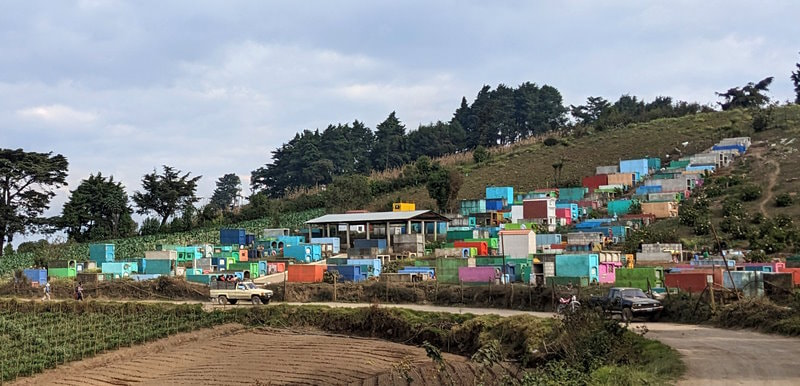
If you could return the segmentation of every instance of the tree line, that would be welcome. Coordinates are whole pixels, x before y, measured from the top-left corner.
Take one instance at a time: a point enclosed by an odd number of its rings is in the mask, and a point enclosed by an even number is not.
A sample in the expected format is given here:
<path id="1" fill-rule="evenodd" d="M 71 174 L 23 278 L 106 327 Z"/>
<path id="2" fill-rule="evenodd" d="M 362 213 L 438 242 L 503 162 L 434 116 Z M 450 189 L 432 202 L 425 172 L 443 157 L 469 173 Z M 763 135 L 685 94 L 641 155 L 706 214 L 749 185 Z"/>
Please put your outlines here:
<path id="1" fill-rule="evenodd" d="M 516 88 L 500 84 L 494 89 L 484 86 L 470 105 L 464 97 L 450 120 L 421 125 L 415 130 L 409 132 L 394 111 L 382 122 L 376 126 L 374 132 L 358 119 L 351 124 L 332 124 L 323 130 L 305 130 L 272 152 L 271 162 L 253 171 L 251 175 L 251 188 L 256 192 L 264 192 L 275 199 L 299 188 L 330 184 L 336 176 L 355 174 L 368 174 L 372 171 L 398 168 L 423 156 L 433 158 L 473 149 L 479 146 L 494 146 L 512 143 L 537 134 L 555 130 L 565 124 L 567 110 L 563 105 L 562 96 L 556 88 L 546 85 L 541 87 L 532 83 L 525 83 Z"/>
<path id="2" fill-rule="evenodd" d="M 394 112 L 372 130 L 356 119 L 353 123 L 330 125 L 325 130 L 305 130 L 272 152 L 272 162 L 252 171 L 250 203 L 238 209 L 236 203 L 241 197 L 241 178 L 231 173 L 220 177 L 208 204 L 197 209 L 196 187 L 200 178 L 166 165 L 142 176 L 142 189 L 129 197 L 121 183 L 99 173 L 86 178 L 72 191 L 59 216 L 48 218 L 42 217 L 57 189 L 65 187 L 69 161 L 62 155 L 0 148 L 0 248 L 0 257 L 18 234 L 64 230 L 70 239 L 81 242 L 189 229 L 230 220 L 252 219 L 288 211 L 324 207 L 335 211 L 363 207 L 373 198 L 407 186 L 424 185 L 441 210 L 452 210 L 462 176 L 430 160 L 436 157 L 472 149 L 477 163 L 487 155 L 485 148 L 510 144 L 532 136 L 581 125 L 603 130 L 638 122 L 710 111 L 711 107 L 659 97 L 650 102 L 625 94 L 613 103 L 601 97 L 589 97 L 584 105 L 564 107 L 560 92 L 552 86 L 525 83 L 515 88 L 503 85 L 482 87 L 471 104 L 464 98 L 449 120 L 423 125 L 409 133 Z M 774 78 L 768 78 L 718 93 L 720 109 L 761 108 L 771 103 L 767 93 Z M 300 196 L 292 200 L 278 199 L 294 189 L 325 185 L 321 193 Z M 399 177 L 389 180 L 373 180 L 366 177 L 371 172 L 402 167 Z M 800 66 L 789 76 L 797 93 L 794 103 L 800 103 Z M 139 227 L 131 218 L 134 212 L 148 216 Z"/>

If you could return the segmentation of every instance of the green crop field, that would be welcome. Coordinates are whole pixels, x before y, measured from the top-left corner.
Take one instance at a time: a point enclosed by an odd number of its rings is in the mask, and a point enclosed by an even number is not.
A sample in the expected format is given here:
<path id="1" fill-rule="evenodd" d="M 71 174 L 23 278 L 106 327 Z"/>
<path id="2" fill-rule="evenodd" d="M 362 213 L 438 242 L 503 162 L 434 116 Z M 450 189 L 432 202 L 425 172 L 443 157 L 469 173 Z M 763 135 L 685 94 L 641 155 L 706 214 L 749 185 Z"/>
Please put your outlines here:
<path id="1" fill-rule="evenodd" d="M 12 380 L 18 377 L 31 375 L 67 362 L 83 359 L 105 351 L 138 344 L 165 337 L 171 334 L 212 326 L 222 318 L 220 313 L 205 313 L 200 306 L 165 306 L 128 303 L 106 304 L 63 302 L 46 303 L 2 301 L 0 305 L 0 381 Z"/>

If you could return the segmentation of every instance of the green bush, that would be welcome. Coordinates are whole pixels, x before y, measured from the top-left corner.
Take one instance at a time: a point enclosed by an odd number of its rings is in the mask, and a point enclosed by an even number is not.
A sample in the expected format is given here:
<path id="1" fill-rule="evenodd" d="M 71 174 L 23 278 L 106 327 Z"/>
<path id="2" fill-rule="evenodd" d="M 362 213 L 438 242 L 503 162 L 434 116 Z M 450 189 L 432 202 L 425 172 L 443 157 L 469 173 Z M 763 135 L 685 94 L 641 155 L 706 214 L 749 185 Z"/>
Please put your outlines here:
<path id="1" fill-rule="evenodd" d="M 474 149 L 473 154 L 473 158 L 474 162 L 479 164 L 488 161 L 490 157 L 488 150 L 484 147 L 480 145 Z"/>
<path id="2" fill-rule="evenodd" d="M 559 144 L 561 142 L 557 139 L 552 137 L 547 137 L 543 142 L 544 145 L 549 147 L 554 146 Z"/>
<path id="3" fill-rule="evenodd" d="M 762 194 L 762 190 L 761 187 L 751 184 L 746 184 L 740 188 L 740 194 L 739 196 L 742 201 L 754 201 L 760 198 Z"/>
<path id="4" fill-rule="evenodd" d="M 793 205 L 794 201 L 792 196 L 787 193 L 785 193 L 778 195 L 775 199 L 775 205 L 778 207 L 788 207 L 792 205 Z"/>
<path id="5" fill-rule="evenodd" d="M 767 262 L 770 260 L 769 259 L 765 252 L 761 250 L 755 250 L 750 252 L 745 256 L 748 261 L 754 263 Z"/>
<path id="6" fill-rule="evenodd" d="M 758 110 L 753 116 L 752 127 L 755 132 L 760 132 L 768 129 L 771 123 L 772 119 L 772 107 L 764 110 Z"/>

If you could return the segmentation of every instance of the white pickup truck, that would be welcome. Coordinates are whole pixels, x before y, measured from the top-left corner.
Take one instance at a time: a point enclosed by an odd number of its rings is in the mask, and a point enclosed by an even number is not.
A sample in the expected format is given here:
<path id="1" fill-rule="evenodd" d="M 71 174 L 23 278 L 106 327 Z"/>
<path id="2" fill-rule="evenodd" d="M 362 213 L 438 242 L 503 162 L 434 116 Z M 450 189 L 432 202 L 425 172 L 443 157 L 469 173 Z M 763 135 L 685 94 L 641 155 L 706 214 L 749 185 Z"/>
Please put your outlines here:
<path id="1" fill-rule="evenodd" d="M 239 300 L 250 301 L 253 305 L 264 304 L 268 304 L 273 295 L 273 291 L 265 289 L 259 288 L 252 282 L 224 282 L 220 281 L 210 283 L 210 293 L 212 300 L 216 299 L 219 304 L 236 304 Z"/>

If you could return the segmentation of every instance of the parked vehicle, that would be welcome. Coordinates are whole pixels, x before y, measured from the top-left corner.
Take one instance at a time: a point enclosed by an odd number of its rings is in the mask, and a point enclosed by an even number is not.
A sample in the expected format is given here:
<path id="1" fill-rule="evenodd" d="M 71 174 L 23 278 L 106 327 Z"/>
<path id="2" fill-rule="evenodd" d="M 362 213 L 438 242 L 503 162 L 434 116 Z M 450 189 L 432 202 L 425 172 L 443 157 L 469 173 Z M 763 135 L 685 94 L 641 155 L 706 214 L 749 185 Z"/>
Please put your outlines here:
<path id="1" fill-rule="evenodd" d="M 576 296 L 572 295 L 566 298 L 559 297 L 559 303 L 557 307 L 557 314 L 574 313 L 579 309 L 581 305 Z"/>
<path id="2" fill-rule="evenodd" d="M 667 294 L 667 289 L 663 287 L 654 287 L 656 288 L 651 288 L 650 295 L 652 298 L 660 301 L 666 298 Z M 674 291 L 670 291 L 674 294 L 676 294 L 676 292 Z"/>
<path id="3" fill-rule="evenodd" d="M 590 306 L 608 315 L 620 314 L 624 322 L 629 322 L 638 317 L 646 317 L 652 321 L 657 320 L 663 310 L 663 306 L 660 301 L 650 298 L 640 288 L 627 288 L 615 287 L 610 289 L 606 296 L 593 296 L 590 300 Z"/>
<path id="4" fill-rule="evenodd" d="M 230 282 L 219 281 L 210 283 L 210 293 L 212 300 L 216 299 L 219 304 L 235 304 L 240 300 L 249 300 L 253 305 L 264 304 L 268 304 L 273 296 L 273 291 L 259 288 L 253 282 Z"/>

